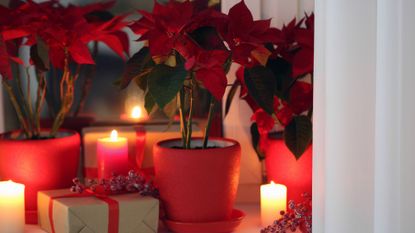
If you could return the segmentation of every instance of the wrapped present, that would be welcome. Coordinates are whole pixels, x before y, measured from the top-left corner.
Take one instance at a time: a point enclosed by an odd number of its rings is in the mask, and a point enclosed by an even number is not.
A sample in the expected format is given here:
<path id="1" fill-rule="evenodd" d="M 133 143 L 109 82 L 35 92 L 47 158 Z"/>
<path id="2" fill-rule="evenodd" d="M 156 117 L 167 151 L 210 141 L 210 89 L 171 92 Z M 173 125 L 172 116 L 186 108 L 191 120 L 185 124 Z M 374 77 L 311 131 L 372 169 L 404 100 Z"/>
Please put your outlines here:
<path id="1" fill-rule="evenodd" d="M 66 190 L 56 190 L 39 192 L 38 197 L 38 214 L 40 227 L 49 233 L 156 233 L 158 228 L 159 210 L 159 202 L 156 198 L 140 196 L 138 193 L 104 196 L 90 193 L 77 194 Z"/>
<path id="2" fill-rule="evenodd" d="M 165 124 L 145 124 L 147 125 L 133 126 L 111 127 L 104 126 L 84 128 L 82 134 L 84 150 L 84 173 L 85 177 L 90 179 L 97 178 L 97 169 L 98 165 L 97 158 L 97 147 L 96 143 L 99 138 L 108 137 L 110 133 L 113 129 L 117 130 L 120 137 L 126 137 L 128 140 L 128 146 L 130 162 L 132 164 L 137 168 L 147 168 L 153 166 L 153 159 L 152 155 L 153 145 L 159 141 L 168 139 L 181 137 L 179 125 L 174 124 L 169 127 Z M 199 128 L 195 125 L 193 128 L 193 137 L 200 137 L 203 135 Z"/>

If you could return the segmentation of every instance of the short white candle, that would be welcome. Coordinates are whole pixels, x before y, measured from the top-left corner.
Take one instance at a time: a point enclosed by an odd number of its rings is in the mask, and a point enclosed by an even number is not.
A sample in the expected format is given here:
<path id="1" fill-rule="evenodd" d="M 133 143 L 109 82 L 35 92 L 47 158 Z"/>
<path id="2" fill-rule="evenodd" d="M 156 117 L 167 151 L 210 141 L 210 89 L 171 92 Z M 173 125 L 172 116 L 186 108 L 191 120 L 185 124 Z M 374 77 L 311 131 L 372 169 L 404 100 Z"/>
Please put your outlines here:
<path id="1" fill-rule="evenodd" d="M 273 222 L 281 217 L 280 212 L 282 211 L 286 212 L 287 196 L 287 186 L 280 184 L 275 184 L 272 180 L 270 184 L 261 185 L 261 222 L 264 227 L 272 224 Z"/>
<path id="2" fill-rule="evenodd" d="M 24 232 L 25 220 L 24 193 L 25 186 L 22 184 L 15 183 L 11 181 L 4 181 L 0 183 L 0 233 L 20 233 Z"/>

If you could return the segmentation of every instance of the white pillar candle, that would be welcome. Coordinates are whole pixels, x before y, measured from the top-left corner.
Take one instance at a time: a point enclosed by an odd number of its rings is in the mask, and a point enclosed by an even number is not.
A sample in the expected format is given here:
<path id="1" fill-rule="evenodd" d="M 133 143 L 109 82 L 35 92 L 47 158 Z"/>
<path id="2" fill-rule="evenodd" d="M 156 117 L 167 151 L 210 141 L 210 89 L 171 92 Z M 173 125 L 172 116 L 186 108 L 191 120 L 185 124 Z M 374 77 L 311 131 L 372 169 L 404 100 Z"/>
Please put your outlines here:
<path id="1" fill-rule="evenodd" d="M 280 184 L 275 184 L 272 180 L 270 184 L 261 185 L 261 222 L 264 227 L 272 224 L 276 220 L 280 218 L 281 216 L 280 212 L 282 211 L 286 212 L 287 198 L 287 186 Z"/>
<path id="2" fill-rule="evenodd" d="M 11 181 L 4 181 L 0 183 L 0 233 L 20 233 L 24 232 L 25 220 L 24 193 L 25 186 L 22 184 L 15 183 Z"/>

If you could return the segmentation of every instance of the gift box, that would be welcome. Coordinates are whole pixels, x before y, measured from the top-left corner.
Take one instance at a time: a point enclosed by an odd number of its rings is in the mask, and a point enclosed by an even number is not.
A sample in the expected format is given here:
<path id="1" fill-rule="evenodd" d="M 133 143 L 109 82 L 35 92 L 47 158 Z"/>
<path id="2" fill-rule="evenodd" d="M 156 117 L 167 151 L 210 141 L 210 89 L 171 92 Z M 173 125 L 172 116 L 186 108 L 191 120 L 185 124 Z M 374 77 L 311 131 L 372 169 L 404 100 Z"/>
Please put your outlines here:
<path id="1" fill-rule="evenodd" d="M 91 194 L 74 194 L 67 190 L 54 190 L 48 191 L 38 192 L 38 214 L 40 227 L 49 233 L 156 233 L 158 228 L 159 210 L 159 202 L 156 198 L 140 196 L 138 193 L 104 196 L 100 196 Z"/>
<path id="2" fill-rule="evenodd" d="M 84 173 L 85 177 L 90 179 L 97 178 L 97 147 L 96 143 L 99 138 L 108 137 L 110 133 L 113 129 L 117 130 L 120 137 L 126 137 L 128 140 L 128 146 L 130 162 L 137 168 L 144 168 L 153 167 L 153 156 L 152 158 L 153 145 L 159 141 L 172 138 L 181 138 L 180 127 L 176 123 L 167 128 L 166 124 L 145 124 L 147 125 L 133 126 L 111 127 L 105 126 L 84 128 L 82 134 L 84 150 Z M 193 137 L 200 137 L 203 135 L 199 127 L 195 125 L 193 127 Z"/>

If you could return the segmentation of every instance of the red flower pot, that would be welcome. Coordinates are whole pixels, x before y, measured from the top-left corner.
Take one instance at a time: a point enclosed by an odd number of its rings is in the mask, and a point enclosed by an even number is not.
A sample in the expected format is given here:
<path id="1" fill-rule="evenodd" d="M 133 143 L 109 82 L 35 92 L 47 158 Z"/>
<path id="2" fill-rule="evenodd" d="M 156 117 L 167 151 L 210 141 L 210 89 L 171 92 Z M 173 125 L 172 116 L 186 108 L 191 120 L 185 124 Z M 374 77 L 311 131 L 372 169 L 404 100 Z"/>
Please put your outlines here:
<path id="1" fill-rule="evenodd" d="M 309 193 L 311 196 L 312 190 L 312 146 L 310 145 L 309 147 L 297 161 L 295 157 L 286 146 L 284 141 L 281 135 L 273 135 L 268 137 L 265 150 L 265 159 L 268 181 L 272 180 L 276 183 L 280 183 L 287 186 L 287 199 L 299 202 L 303 201 L 301 194 L 305 192 Z"/>
<path id="2" fill-rule="evenodd" d="M 166 209 L 166 213 L 169 220 L 184 222 L 206 222 L 230 219 L 235 201 L 239 179 L 241 150 L 239 143 L 229 139 L 213 138 L 209 140 L 209 145 L 215 146 L 215 148 L 186 150 L 177 148 L 181 146 L 181 139 L 175 139 L 162 141 L 154 145 L 155 180 L 160 192 L 161 199 Z M 192 145 L 197 147 L 202 145 L 202 139 L 197 138 L 192 140 Z"/>
<path id="3" fill-rule="evenodd" d="M 21 132 L 14 131 L 0 135 L 0 180 L 12 180 L 16 182 L 25 184 L 25 198 L 26 222 L 32 224 L 37 223 L 37 192 L 41 190 L 68 188 L 72 185 L 72 179 L 77 176 L 78 167 L 80 152 L 80 139 L 79 134 L 74 131 L 62 130 L 58 132 L 58 137 L 53 139 L 31 140 L 22 140 L 12 139 Z"/>

